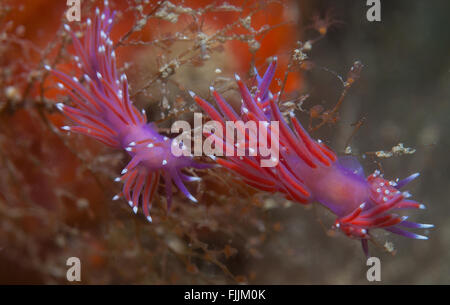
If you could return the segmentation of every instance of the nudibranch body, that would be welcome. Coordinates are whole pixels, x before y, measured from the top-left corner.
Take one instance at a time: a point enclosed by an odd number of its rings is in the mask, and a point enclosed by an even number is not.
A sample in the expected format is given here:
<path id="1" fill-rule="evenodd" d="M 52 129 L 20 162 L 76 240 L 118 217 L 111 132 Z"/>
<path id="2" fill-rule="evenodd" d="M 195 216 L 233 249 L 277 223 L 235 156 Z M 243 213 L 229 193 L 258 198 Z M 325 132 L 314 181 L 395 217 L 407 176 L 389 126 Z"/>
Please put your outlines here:
<path id="1" fill-rule="evenodd" d="M 276 103 L 279 97 L 268 90 L 276 68 L 276 58 L 270 64 L 262 79 L 256 70 L 257 90 L 252 94 L 237 75 L 236 79 L 242 99 L 241 115 L 237 115 L 233 109 L 213 87 L 211 91 L 220 112 L 207 102 L 193 93 L 190 93 L 199 106 L 214 120 L 223 125 L 226 120 L 249 122 L 268 122 L 260 126 L 267 126 L 265 132 L 269 138 L 276 136 L 279 142 L 279 159 L 277 165 L 271 168 L 258 166 L 262 158 L 260 155 L 252 156 L 248 153 L 249 144 L 248 137 L 241 143 L 229 143 L 229 138 L 216 136 L 217 145 L 246 147 L 247 153 L 242 157 L 230 156 L 215 159 L 218 163 L 240 175 L 246 183 L 261 190 L 272 192 L 281 192 L 289 199 L 304 204 L 318 202 L 331 210 L 337 217 L 334 227 L 352 238 L 360 239 L 365 253 L 368 254 L 369 230 L 380 228 L 406 237 L 418 239 L 428 238 L 405 230 L 400 227 L 422 229 L 430 228 L 434 226 L 406 221 L 407 217 L 396 214 L 399 209 L 425 209 L 424 205 L 408 199 L 409 193 L 399 189 L 419 175 L 415 174 L 399 182 L 388 181 L 377 171 L 365 178 L 363 169 L 356 158 L 349 156 L 337 157 L 335 153 L 324 144 L 311 138 L 291 111 L 290 115 L 293 131 L 289 126 Z M 278 121 L 279 131 L 269 128 L 269 121 Z"/>
<path id="2" fill-rule="evenodd" d="M 113 197 L 114 201 L 123 196 L 136 214 L 140 204 L 147 219 L 152 222 L 150 211 L 152 199 L 160 180 L 160 175 L 164 178 L 168 205 L 170 206 L 172 194 L 172 181 L 190 200 L 197 202 L 185 187 L 184 182 L 196 181 L 200 178 L 185 175 L 181 171 L 187 167 L 203 169 L 209 166 L 195 162 L 190 156 L 175 157 L 171 152 L 172 140 L 160 134 L 152 123 L 147 123 L 145 112 L 139 112 L 132 103 L 129 96 L 127 78 L 123 73 L 119 78 L 116 66 L 116 56 L 110 36 L 114 15 L 108 8 L 105 1 L 105 10 L 101 13 L 97 7 L 94 20 L 87 19 L 82 42 L 66 24 L 65 29 L 71 36 L 75 51 L 74 58 L 79 69 L 83 74 L 83 82 L 60 71 L 54 70 L 48 66 L 44 67 L 60 81 L 58 85 L 71 99 L 76 107 L 71 107 L 59 102 L 56 107 L 75 123 L 75 126 L 63 126 L 62 130 L 83 134 L 94 138 L 111 147 L 124 150 L 131 156 L 131 160 L 122 171 L 122 176 L 115 179 L 124 183 L 122 193 Z"/>

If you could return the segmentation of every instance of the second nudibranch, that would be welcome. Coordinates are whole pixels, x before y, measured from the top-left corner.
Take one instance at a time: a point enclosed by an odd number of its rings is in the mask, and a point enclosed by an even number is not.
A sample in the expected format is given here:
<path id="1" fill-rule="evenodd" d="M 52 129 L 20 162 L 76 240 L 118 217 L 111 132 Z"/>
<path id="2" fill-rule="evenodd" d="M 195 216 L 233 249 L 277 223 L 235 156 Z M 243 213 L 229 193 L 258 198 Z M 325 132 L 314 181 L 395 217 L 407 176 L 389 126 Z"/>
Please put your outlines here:
<path id="1" fill-rule="evenodd" d="M 134 212 L 138 213 L 138 207 L 141 206 L 148 221 L 152 221 L 150 210 L 153 196 L 159 184 L 160 176 L 164 177 L 167 201 L 170 208 L 173 182 L 191 201 L 197 202 L 185 187 L 184 182 L 196 181 L 200 178 L 185 175 L 182 170 L 189 167 L 201 169 L 210 166 L 195 162 L 192 157 L 186 156 L 175 157 L 171 152 L 172 140 L 158 133 L 156 126 L 148 122 L 144 111 L 139 112 L 130 99 L 128 89 L 127 77 L 124 73 L 119 77 L 116 65 L 116 56 L 110 34 L 114 16 L 109 10 L 105 0 L 105 10 L 101 13 L 97 7 L 94 21 L 88 18 L 83 33 L 84 37 L 81 41 L 68 25 L 64 26 L 66 31 L 70 34 L 75 51 L 74 57 L 78 68 L 82 73 L 82 82 L 76 77 L 71 77 L 64 73 L 48 66 L 44 67 L 61 82 L 57 85 L 70 97 L 75 107 L 69 106 L 62 103 L 57 103 L 57 108 L 76 124 L 72 126 L 63 126 L 62 130 L 83 134 L 93 138 L 115 149 L 125 150 L 130 156 L 131 160 L 121 172 L 122 176 L 115 180 L 124 183 L 122 192 L 112 198 L 116 200 L 121 197 L 125 198 Z"/>
<path id="2" fill-rule="evenodd" d="M 279 163 L 273 168 L 259 166 L 262 156 L 252 156 L 248 153 L 249 143 L 247 137 L 243 143 L 229 143 L 226 136 L 215 138 L 219 145 L 235 147 L 247 147 L 247 153 L 241 157 L 229 156 L 222 158 L 214 158 L 218 163 L 240 175 L 247 184 L 264 191 L 284 193 L 285 197 L 303 204 L 317 202 L 325 206 L 335 214 L 337 218 L 333 227 L 340 230 L 348 236 L 361 240 L 364 252 L 368 255 L 368 241 L 371 237 L 370 230 L 380 228 L 407 237 L 417 239 L 427 239 L 427 237 L 404 230 L 403 228 L 424 229 L 430 228 L 434 226 L 407 221 L 407 216 L 400 216 L 397 212 L 402 209 L 425 209 L 424 205 L 409 199 L 410 193 L 399 190 L 419 175 L 414 174 L 401 181 L 388 181 L 377 171 L 365 178 L 363 168 L 354 157 L 346 156 L 338 158 L 335 153 L 322 142 L 312 139 L 299 122 L 292 111 L 289 116 L 293 130 L 289 126 L 277 105 L 278 95 L 274 95 L 268 90 L 276 68 L 276 57 L 270 64 L 262 79 L 256 70 L 257 90 L 252 94 L 236 74 L 236 79 L 242 99 L 241 111 L 239 116 L 214 88 L 210 88 L 219 110 L 201 98 L 191 92 L 195 101 L 211 118 L 224 126 L 225 121 L 262 122 L 279 121 L 279 133 L 267 126 L 266 134 L 270 137 L 277 136 L 279 140 Z M 260 128 L 270 124 L 259 124 Z"/>

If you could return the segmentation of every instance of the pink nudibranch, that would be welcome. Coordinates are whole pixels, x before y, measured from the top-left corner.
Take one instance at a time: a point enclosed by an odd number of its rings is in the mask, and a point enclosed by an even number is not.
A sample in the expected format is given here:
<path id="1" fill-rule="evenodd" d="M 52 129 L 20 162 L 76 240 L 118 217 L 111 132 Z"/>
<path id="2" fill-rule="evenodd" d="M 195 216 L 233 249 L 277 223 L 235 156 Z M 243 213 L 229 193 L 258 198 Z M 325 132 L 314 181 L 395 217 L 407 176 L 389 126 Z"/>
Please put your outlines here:
<path id="1" fill-rule="evenodd" d="M 279 122 L 279 150 L 280 156 L 278 164 L 274 168 L 260 167 L 261 156 L 251 156 L 247 153 L 242 157 L 233 157 L 217 158 L 216 162 L 236 173 L 249 185 L 268 192 L 281 192 L 289 199 L 304 204 L 318 202 L 331 210 L 337 217 L 334 227 L 352 238 L 360 239 L 364 251 L 368 256 L 368 241 L 370 237 L 369 230 L 381 228 L 396 234 L 415 239 L 427 239 L 427 237 L 410 232 L 400 228 L 428 229 L 434 226 L 429 224 L 421 224 L 408 221 L 406 216 L 400 216 L 396 211 L 403 209 L 425 209 L 424 205 L 408 199 L 409 193 L 399 189 L 419 175 L 414 174 L 399 182 L 388 181 L 377 171 L 365 178 L 363 170 L 356 158 L 348 156 L 338 158 L 335 153 L 324 144 L 311 138 L 291 111 L 290 118 L 294 131 L 289 126 L 277 106 L 278 95 L 274 95 L 268 90 L 276 68 L 276 57 L 270 64 L 262 79 L 256 70 L 257 90 L 252 94 L 239 77 L 236 78 L 242 100 L 241 112 L 239 116 L 215 89 L 210 88 L 219 110 L 193 93 L 192 96 L 199 106 L 214 120 L 223 125 L 226 120 L 249 122 L 267 122 L 275 120 Z M 218 145 L 248 147 L 248 139 L 241 143 L 228 143 L 226 135 L 217 139 Z M 267 126 L 266 134 L 270 137 L 276 134 Z"/>

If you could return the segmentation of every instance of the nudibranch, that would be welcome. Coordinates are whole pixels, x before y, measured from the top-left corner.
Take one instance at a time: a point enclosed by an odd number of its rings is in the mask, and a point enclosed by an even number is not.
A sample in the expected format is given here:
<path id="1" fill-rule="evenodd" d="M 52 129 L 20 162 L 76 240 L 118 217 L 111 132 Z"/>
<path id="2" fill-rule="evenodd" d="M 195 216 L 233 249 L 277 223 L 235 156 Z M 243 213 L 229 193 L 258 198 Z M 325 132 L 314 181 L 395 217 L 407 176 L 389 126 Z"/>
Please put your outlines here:
<path id="1" fill-rule="evenodd" d="M 167 200 L 169 208 L 172 197 L 172 182 L 192 201 L 197 202 L 183 183 L 196 181 L 200 178 L 186 175 L 181 171 L 188 167 L 200 169 L 210 167 L 210 165 L 196 162 L 189 155 L 176 156 L 171 153 L 171 145 L 181 145 L 160 134 L 152 123 L 147 123 L 145 111 L 139 112 L 130 99 L 126 74 L 119 76 L 116 66 L 116 56 L 110 34 L 115 12 L 110 11 L 105 0 L 105 7 L 102 14 L 97 7 L 94 20 L 87 19 L 86 24 L 81 41 L 67 24 L 63 27 L 71 36 L 75 52 L 74 58 L 78 68 L 82 74 L 82 78 L 72 77 L 60 71 L 44 66 L 49 72 L 59 80 L 58 86 L 69 96 L 75 107 L 69 106 L 59 102 L 56 106 L 61 112 L 76 124 L 72 126 L 63 126 L 62 130 L 83 134 L 93 138 L 115 149 L 125 150 L 132 158 L 115 181 L 124 183 L 122 192 L 112 198 L 116 200 L 123 196 L 135 213 L 139 212 L 137 207 L 141 206 L 148 221 L 152 221 L 150 214 L 152 199 L 159 183 L 160 175 L 164 178 Z"/>
<path id="2" fill-rule="evenodd" d="M 257 155 L 250 156 L 248 137 L 243 138 L 242 143 L 230 142 L 226 136 L 216 136 L 217 145 L 246 147 L 247 153 L 243 156 L 227 156 L 223 158 L 214 158 L 218 164 L 238 174 L 248 185 L 264 191 L 283 193 L 286 198 L 303 204 L 317 202 L 325 206 L 338 217 L 332 227 L 341 231 L 349 237 L 361 240 L 364 252 L 368 256 L 368 241 L 371 237 L 370 230 L 380 228 L 409 238 L 426 239 L 428 237 L 410 232 L 402 228 L 422 229 L 433 228 L 431 224 L 423 224 L 407 221 L 407 217 L 399 215 L 398 211 L 404 209 L 425 209 L 424 205 L 409 199 L 410 193 L 399 190 L 420 174 L 414 174 L 398 182 L 385 180 L 378 170 L 366 178 L 362 168 L 356 158 L 349 156 L 339 157 L 322 142 L 312 139 L 300 123 L 292 111 L 289 116 L 293 129 L 290 128 L 277 105 L 278 95 L 273 95 L 269 89 L 276 67 L 276 57 L 271 63 L 262 78 L 255 70 L 257 88 L 252 94 L 237 74 L 236 79 L 242 102 L 239 116 L 234 110 L 214 88 L 210 88 L 219 110 L 192 92 L 191 95 L 199 106 L 215 121 L 223 125 L 226 120 L 248 122 L 268 122 L 258 126 L 269 126 L 268 121 L 276 121 L 280 124 L 278 132 L 268 127 L 265 133 L 269 137 L 277 137 L 279 141 L 279 161 L 274 167 L 259 167 L 262 156 Z"/>

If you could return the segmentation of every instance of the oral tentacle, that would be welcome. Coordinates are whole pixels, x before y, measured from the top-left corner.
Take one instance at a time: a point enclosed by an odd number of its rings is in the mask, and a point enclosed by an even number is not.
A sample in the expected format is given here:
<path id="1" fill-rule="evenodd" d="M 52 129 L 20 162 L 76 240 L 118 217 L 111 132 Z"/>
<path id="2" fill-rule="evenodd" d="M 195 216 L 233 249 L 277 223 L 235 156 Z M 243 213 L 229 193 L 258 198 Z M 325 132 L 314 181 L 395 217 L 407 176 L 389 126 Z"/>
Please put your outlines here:
<path id="1" fill-rule="evenodd" d="M 400 189 L 411 182 L 412 181 L 420 176 L 420 173 L 415 173 L 401 180 L 396 183 L 396 188 L 399 189 Z"/>

